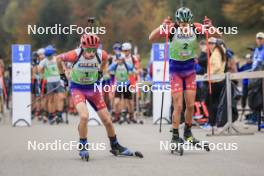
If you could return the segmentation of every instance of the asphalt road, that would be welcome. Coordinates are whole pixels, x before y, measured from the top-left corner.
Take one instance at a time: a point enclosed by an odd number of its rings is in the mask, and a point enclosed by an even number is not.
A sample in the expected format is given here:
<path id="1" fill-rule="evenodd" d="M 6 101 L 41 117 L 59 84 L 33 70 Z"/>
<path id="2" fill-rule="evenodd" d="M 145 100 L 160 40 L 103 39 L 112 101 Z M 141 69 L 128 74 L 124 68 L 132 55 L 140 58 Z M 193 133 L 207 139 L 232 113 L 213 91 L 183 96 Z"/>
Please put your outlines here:
<path id="1" fill-rule="evenodd" d="M 143 125 L 115 125 L 117 133 L 120 143 L 132 149 L 141 151 L 144 155 L 144 159 L 121 157 L 115 157 L 110 154 L 108 140 L 104 128 L 99 126 L 89 128 L 89 141 L 93 143 L 106 143 L 106 150 L 100 151 L 90 151 L 90 162 L 81 161 L 76 150 L 66 151 L 62 150 L 58 151 L 28 150 L 28 141 L 41 143 L 61 140 L 62 143 L 74 140 L 78 140 L 77 125 L 78 121 L 76 117 L 71 117 L 69 125 L 64 124 L 51 126 L 37 122 L 33 123 L 32 127 L 11 127 L 7 120 L 4 124 L 0 121 L 0 176 L 74 176 L 80 175 L 103 176 L 118 176 L 123 175 L 130 176 L 162 176 L 166 175 L 203 176 L 232 176 L 236 175 L 241 176 L 258 176 L 263 175 L 264 157 L 264 133 L 257 133 L 253 135 L 243 136 L 206 137 L 207 131 L 199 129 L 193 129 L 193 132 L 198 139 L 208 140 L 212 143 L 224 143 L 227 145 L 233 143 L 237 146 L 237 150 L 220 151 L 215 150 L 210 152 L 202 151 L 185 151 L 184 156 L 173 155 L 168 151 L 164 150 L 160 150 L 160 141 L 165 142 L 171 140 L 170 125 L 164 125 L 162 133 L 158 133 L 158 126 L 152 125 L 150 119 Z"/>

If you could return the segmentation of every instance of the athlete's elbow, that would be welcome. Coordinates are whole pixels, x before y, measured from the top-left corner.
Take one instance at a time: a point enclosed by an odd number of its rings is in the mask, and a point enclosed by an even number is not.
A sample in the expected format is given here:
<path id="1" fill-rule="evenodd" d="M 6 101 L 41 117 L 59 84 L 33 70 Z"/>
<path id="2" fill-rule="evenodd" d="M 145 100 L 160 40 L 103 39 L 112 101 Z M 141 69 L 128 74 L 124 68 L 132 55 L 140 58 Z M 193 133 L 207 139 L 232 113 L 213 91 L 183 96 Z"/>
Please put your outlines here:
<path id="1" fill-rule="evenodd" d="M 149 41 L 153 42 L 153 37 L 150 33 L 149 37 Z"/>
<path id="2" fill-rule="evenodd" d="M 154 42 L 156 39 L 157 38 L 154 32 L 152 32 L 149 36 L 149 41 Z"/>

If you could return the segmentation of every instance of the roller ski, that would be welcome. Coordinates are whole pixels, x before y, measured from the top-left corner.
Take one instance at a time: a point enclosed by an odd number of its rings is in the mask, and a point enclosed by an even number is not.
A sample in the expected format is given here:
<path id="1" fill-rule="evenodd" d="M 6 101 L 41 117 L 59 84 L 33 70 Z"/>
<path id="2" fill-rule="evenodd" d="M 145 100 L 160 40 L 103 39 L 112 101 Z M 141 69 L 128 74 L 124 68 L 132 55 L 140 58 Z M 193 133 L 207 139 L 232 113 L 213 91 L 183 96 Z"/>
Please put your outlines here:
<path id="1" fill-rule="evenodd" d="M 133 152 L 130 150 L 122 146 L 117 142 L 111 144 L 111 148 L 110 152 L 115 156 L 133 156 L 141 158 L 143 158 L 143 156 L 141 152 L 137 151 Z"/>
<path id="2" fill-rule="evenodd" d="M 88 144 L 88 142 L 86 141 L 80 141 L 79 146 L 79 151 L 80 149 L 79 153 L 79 157 L 80 156 L 82 160 L 87 161 L 89 161 L 89 153 L 87 148 Z"/>
<path id="3" fill-rule="evenodd" d="M 193 137 L 192 133 L 190 128 L 185 128 L 184 131 L 184 139 L 186 143 L 198 148 L 203 149 L 208 152 L 210 151 L 209 144 L 209 143 L 197 140 L 197 139 Z"/>
<path id="4" fill-rule="evenodd" d="M 80 156 L 82 160 L 89 161 L 89 154 L 87 150 L 82 150 L 79 152 L 79 156 Z"/>
<path id="5" fill-rule="evenodd" d="M 171 147 L 172 145 L 171 150 L 171 154 L 174 154 L 174 152 L 178 153 L 181 157 L 182 156 L 184 152 L 183 148 L 184 140 L 178 136 L 173 136 L 171 142 Z"/>
<path id="6" fill-rule="evenodd" d="M 184 152 L 183 147 L 184 141 L 183 139 L 179 137 L 179 133 L 178 129 L 174 128 L 169 131 L 172 132 L 171 148 L 171 154 L 177 153 L 178 154 L 181 156 L 182 156 Z"/>

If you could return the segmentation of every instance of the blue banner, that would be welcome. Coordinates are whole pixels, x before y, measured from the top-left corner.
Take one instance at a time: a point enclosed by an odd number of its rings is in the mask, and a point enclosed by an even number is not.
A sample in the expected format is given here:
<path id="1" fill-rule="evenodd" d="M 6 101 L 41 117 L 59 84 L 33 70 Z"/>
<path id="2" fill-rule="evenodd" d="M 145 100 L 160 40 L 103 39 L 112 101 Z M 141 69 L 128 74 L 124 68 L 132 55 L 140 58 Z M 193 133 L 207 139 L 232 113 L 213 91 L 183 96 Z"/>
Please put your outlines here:
<path id="1" fill-rule="evenodd" d="M 16 92 L 31 92 L 31 84 L 25 84 L 27 83 L 23 84 L 22 83 L 20 84 L 13 84 L 13 91 Z"/>
<path id="2" fill-rule="evenodd" d="M 15 44 L 17 45 L 12 45 L 12 62 L 15 63 L 30 63 L 31 61 L 31 45 L 21 45 Z"/>

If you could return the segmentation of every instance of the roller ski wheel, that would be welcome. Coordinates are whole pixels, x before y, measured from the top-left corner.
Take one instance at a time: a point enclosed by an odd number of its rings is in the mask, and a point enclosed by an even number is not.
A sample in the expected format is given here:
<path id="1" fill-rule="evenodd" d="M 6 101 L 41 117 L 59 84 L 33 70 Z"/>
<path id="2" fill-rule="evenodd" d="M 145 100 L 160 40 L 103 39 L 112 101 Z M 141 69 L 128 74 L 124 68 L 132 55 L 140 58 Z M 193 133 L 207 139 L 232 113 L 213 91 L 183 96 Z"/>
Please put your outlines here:
<path id="1" fill-rule="evenodd" d="M 79 152 L 79 157 L 80 155 L 81 159 L 88 162 L 89 160 L 89 155 L 88 151 L 84 150 L 82 150 Z"/>
<path id="2" fill-rule="evenodd" d="M 172 139 L 171 143 L 174 144 L 175 144 L 175 148 L 171 150 L 171 154 L 177 153 L 181 156 L 182 156 L 184 152 L 183 147 L 184 142 L 182 138 L 178 137 L 180 138 Z"/>

